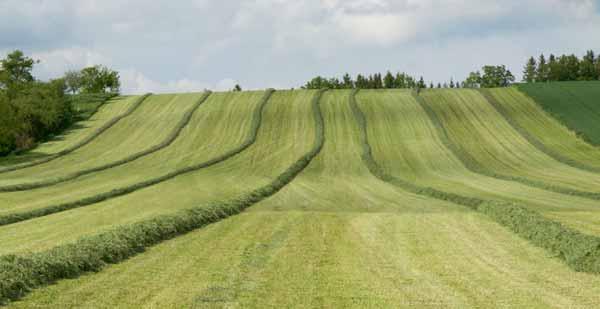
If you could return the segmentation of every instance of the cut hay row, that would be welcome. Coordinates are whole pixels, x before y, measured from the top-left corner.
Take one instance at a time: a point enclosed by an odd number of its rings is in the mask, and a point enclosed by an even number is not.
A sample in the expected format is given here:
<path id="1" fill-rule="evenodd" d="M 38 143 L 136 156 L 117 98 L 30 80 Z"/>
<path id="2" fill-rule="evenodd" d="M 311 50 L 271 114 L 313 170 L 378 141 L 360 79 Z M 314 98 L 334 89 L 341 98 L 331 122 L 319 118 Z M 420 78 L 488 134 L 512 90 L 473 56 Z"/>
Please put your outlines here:
<path id="1" fill-rule="evenodd" d="M 504 89 L 489 89 L 483 90 L 488 100 L 516 130 L 520 133 L 533 145 L 559 162 L 581 169 L 597 173 L 600 172 L 600 149 L 587 143 L 574 132 L 564 126 L 544 111 L 538 104 L 516 88 L 508 88 Z"/>
<path id="2" fill-rule="evenodd" d="M 21 301 L 11 304 L 14 308 L 47 307 L 168 307 L 189 308 L 216 307 L 263 308 L 267 307 L 348 308 L 448 307 L 461 308 L 523 307 L 532 308 L 563 307 L 593 307 L 598 301 L 600 277 L 572 271 L 558 259 L 549 257 L 547 252 L 530 244 L 482 214 L 454 204 L 411 193 L 374 177 L 361 159 L 360 131 L 349 103 L 350 91 L 328 91 L 322 96 L 321 105 L 325 126 L 325 142 L 321 151 L 297 177 L 277 193 L 235 216 L 157 245 L 130 259 L 104 268 L 101 272 L 71 280 L 64 280 L 32 292 Z M 265 115 L 263 142 L 227 164 L 212 176 L 224 174 L 241 182 L 253 182 L 255 176 L 278 170 L 284 157 L 292 158 L 301 155 L 304 143 L 313 141 L 314 132 L 304 119 L 311 111 L 304 100 L 296 101 L 307 94 L 303 91 L 275 93 Z M 371 112 L 365 112 L 369 121 L 368 132 L 374 155 L 381 158 L 380 148 L 392 159 L 380 162 L 387 167 L 397 164 L 413 150 L 390 142 L 397 140 L 414 145 L 425 136 L 402 131 L 372 130 L 376 122 Z M 420 106 L 407 94 L 399 97 L 397 92 L 361 92 L 358 101 L 361 108 L 378 105 L 364 102 L 366 97 L 390 104 L 380 109 L 385 116 L 401 114 L 424 135 L 436 130 L 420 130 L 431 126 L 421 109 L 421 115 L 410 114 L 410 109 L 399 109 L 398 97 L 405 99 L 418 111 Z M 199 184 L 198 189 L 225 178 L 206 177 L 187 180 L 184 184 Z M 185 197 L 173 193 L 172 198 L 182 201 Z M 523 185 L 504 182 L 538 191 Z"/>
<path id="3" fill-rule="evenodd" d="M 213 93 L 199 108 L 193 115 L 191 120 L 171 146 L 129 163 L 120 166 L 81 177 L 72 181 L 61 183 L 54 186 L 27 191 L 0 193 L 0 215 L 25 212 L 48 207 L 54 205 L 69 203 L 116 189 L 126 187 L 154 178 L 159 177 L 179 169 L 210 160 L 236 148 L 246 140 L 251 129 L 253 116 L 265 91 L 254 91 L 238 93 Z M 192 103 L 200 98 L 200 95 L 188 95 L 176 100 L 177 104 L 188 101 Z M 176 188 L 170 192 L 177 192 L 182 189 Z"/>
<path id="4" fill-rule="evenodd" d="M 126 118 L 118 122 L 88 144 L 76 150 L 49 163 L 22 170 L 5 173 L 0 181 L 0 185 L 5 186 L 51 180 L 67 176 L 83 170 L 99 167 L 126 158 L 163 141 L 175 128 L 184 115 L 201 97 L 203 93 L 191 93 L 187 94 L 163 94 L 150 96 L 131 114 Z"/>
<path id="5" fill-rule="evenodd" d="M 172 171 L 163 175 L 145 180 L 125 187 L 118 188 L 92 196 L 85 197 L 76 201 L 59 204 L 22 212 L 15 212 L 5 215 L 0 216 L 0 226 L 11 224 L 68 210 L 84 207 L 119 197 L 143 189 L 156 185 L 182 175 L 200 170 L 222 162 L 242 152 L 255 142 L 262 120 L 262 113 L 274 90 L 271 89 L 266 91 L 259 105 L 253 115 L 252 126 L 246 140 L 236 148 L 222 154 L 209 160 Z M 175 140 L 196 109 L 208 96 L 206 93 L 200 100 L 193 110 L 189 111 L 179 127 L 171 135 L 169 145 Z"/>
<path id="6" fill-rule="evenodd" d="M 561 82 L 517 84 L 518 88 L 536 101 L 543 109 L 579 135 L 587 141 L 596 146 L 600 145 L 600 105 L 597 98 L 600 97 L 600 81 L 579 81 L 577 82 Z"/>
<path id="7" fill-rule="evenodd" d="M 223 162 L 204 169 L 182 175 L 150 187 L 113 199 L 87 206 L 0 227 L 0 255 L 17 253 L 38 252 L 75 241 L 84 236 L 93 235 L 108 229 L 184 209 L 191 208 L 199 204 L 208 204 L 232 199 L 266 185 L 301 156 L 309 150 L 313 142 L 314 128 L 310 102 L 315 92 L 301 92 L 280 91 L 273 93 L 263 112 L 263 120 L 255 143 L 239 154 Z M 230 128 L 223 131 L 210 131 L 206 133 L 212 142 L 227 140 L 226 136 L 234 136 L 222 150 L 217 150 L 199 163 L 237 147 L 246 140 L 252 131 L 253 119 L 264 92 L 211 95 L 212 102 L 207 102 L 203 108 L 210 107 L 224 111 L 224 118 L 215 119 L 207 124 L 196 123 L 189 126 L 178 141 L 164 151 L 170 150 L 166 155 L 188 150 L 184 145 L 193 149 L 194 145 L 188 145 L 191 138 L 197 145 L 203 141 L 196 139 L 199 135 L 197 129 L 206 128 L 223 122 L 225 126 L 217 126 L 216 129 Z M 179 158 L 183 167 L 190 166 L 194 161 L 188 162 L 186 157 L 180 158 L 173 156 L 175 164 Z M 236 99 L 241 97 L 251 101 L 239 101 L 225 104 L 223 98 Z M 197 119 L 214 116 L 215 113 L 197 113 Z M 211 149 L 209 144 L 195 148 L 200 152 Z M 115 173 L 120 167 L 106 172 Z M 198 158 L 204 158 L 203 153 L 198 153 Z M 246 104 L 250 109 L 241 107 Z"/>
<path id="8" fill-rule="evenodd" d="M 597 200 L 600 200 L 600 194 L 597 190 L 600 179 L 600 175 L 570 167 L 555 160 L 538 150 L 513 129 L 485 100 L 477 91 L 473 90 L 440 91 L 432 90 L 415 97 L 423 107 L 438 130 L 440 135 L 447 136 L 448 142 L 446 146 L 471 170 L 477 173 L 504 180 L 513 181 L 545 190 Z"/>
<path id="9" fill-rule="evenodd" d="M 600 169 L 600 148 L 589 144 L 580 137 L 577 133 L 570 130 L 556 119 L 550 115 L 536 102 L 522 92 L 517 90 L 519 88 L 510 88 L 506 89 L 488 89 L 489 93 L 500 103 L 500 107 L 505 111 L 507 117 L 532 135 L 549 150 L 560 155 L 580 168 L 596 172 Z"/>
<path id="10" fill-rule="evenodd" d="M 111 119 L 92 133 L 76 143 L 67 148 L 61 150 L 56 153 L 46 157 L 32 161 L 12 166 L 2 167 L 0 169 L 0 173 L 6 173 L 36 166 L 49 162 L 62 157 L 88 144 L 122 119 L 132 114 L 150 94 L 146 94 L 136 98 L 136 99 L 127 111 Z M 35 149 L 38 151 L 44 151 L 40 149 Z"/>
<path id="11" fill-rule="evenodd" d="M 133 161 L 158 151 L 171 145 L 190 121 L 194 113 L 207 98 L 210 94 L 210 92 L 206 92 L 184 115 L 177 125 L 165 139 L 159 143 L 149 148 L 133 154 L 122 159 L 99 166 L 81 170 L 60 177 L 29 183 L 18 184 L 6 186 L 0 186 L 0 192 L 9 192 L 31 190 L 54 185 L 75 179 L 85 175 L 105 170 L 119 166 Z M 0 222 L 2 222 L 1 217 Z"/>
<path id="12" fill-rule="evenodd" d="M 22 256 L 5 256 L 0 259 L 0 302 L 6 302 L 20 298 L 34 288 L 46 285 L 63 278 L 73 278 L 87 272 L 101 270 L 103 266 L 120 262 L 143 251 L 147 247 L 218 221 L 241 212 L 246 208 L 274 194 L 295 178 L 321 150 L 324 140 L 323 118 L 319 109 L 319 100 L 322 90 L 315 95 L 312 103 L 316 134 L 313 145 L 310 150 L 299 158 L 268 184 L 230 201 L 186 209 L 170 215 L 166 215 L 124 226 L 93 236 L 81 239 L 74 243 L 54 248 L 48 251 Z"/>
<path id="13" fill-rule="evenodd" d="M 368 140 L 366 119 L 356 103 L 354 91 L 350 98 L 350 103 L 356 118 L 362 130 L 360 135 L 363 151 L 362 158 L 373 174 L 384 181 L 397 185 L 405 190 L 432 198 L 447 201 L 461 205 L 483 213 L 522 237 L 530 241 L 537 246 L 544 248 L 555 254 L 574 270 L 595 273 L 600 273 L 600 237 L 587 235 L 564 226 L 520 205 L 497 201 L 487 200 L 464 196 L 427 187 L 420 187 L 391 174 L 386 173 L 373 158 L 372 151 Z"/>
<path id="14" fill-rule="evenodd" d="M 357 95 L 357 102 L 369 123 L 367 129 L 374 158 L 383 169 L 393 175 L 399 175 L 406 181 L 422 187 L 428 187 L 473 198 L 491 200 L 500 200 L 526 206 L 568 226 L 582 232 L 600 236 L 600 226 L 596 223 L 599 217 L 600 203 L 594 200 L 561 194 L 551 191 L 540 189 L 517 182 L 499 179 L 474 172 L 466 167 L 448 147 L 452 146 L 445 135 L 437 129 L 428 116 L 422 105 L 415 100 L 409 91 L 393 90 L 387 91 L 374 91 L 362 90 Z"/>

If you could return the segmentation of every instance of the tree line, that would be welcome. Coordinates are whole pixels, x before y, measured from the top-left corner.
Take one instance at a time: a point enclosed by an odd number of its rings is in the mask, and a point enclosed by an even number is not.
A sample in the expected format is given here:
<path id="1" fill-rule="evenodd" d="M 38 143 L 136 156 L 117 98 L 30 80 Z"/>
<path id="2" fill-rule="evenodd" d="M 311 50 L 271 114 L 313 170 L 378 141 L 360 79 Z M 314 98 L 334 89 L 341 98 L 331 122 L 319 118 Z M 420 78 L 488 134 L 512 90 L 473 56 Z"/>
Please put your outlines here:
<path id="1" fill-rule="evenodd" d="M 358 74 L 354 80 L 348 73 L 343 75 L 341 79 L 336 77 L 330 78 L 319 76 L 313 78 L 304 85 L 301 89 L 321 89 L 325 88 L 334 89 L 382 89 L 405 88 L 427 88 L 423 77 L 417 79 L 405 73 L 400 73 L 393 74 L 389 71 L 384 75 L 377 73 L 369 75 Z"/>
<path id="2" fill-rule="evenodd" d="M 492 65 L 487 65 L 482 67 L 481 71 L 471 72 L 465 81 L 460 82 L 450 78 L 449 82 L 437 83 L 437 87 L 433 82 L 426 83 L 422 76 L 417 79 L 405 73 L 400 73 L 393 74 L 389 71 L 383 75 L 379 73 L 368 75 L 358 74 L 354 80 L 347 72 L 341 79 L 336 77 L 330 78 L 319 76 L 313 78 L 302 86 L 303 89 L 320 89 L 324 88 L 335 89 L 404 89 L 449 88 L 473 88 L 484 87 L 488 88 L 499 87 L 507 87 L 515 81 L 513 74 L 503 65 L 494 66 Z"/>
<path id="3" fill-rule="evenodd" d="M 72 104 L 74 97 L 83 94 L 92 94 L 112 92 L 118 92 L 120 85 L 118 73 L 101 66 L 85 68 L 80 71 L 71 71 L 66 73 L 64 77 L 47 81 L 42 81 L 35 78 L 32 73 L 34 66 L 40 62 L 24 55 L 22 51 L 16 50 L 0 60 L 0 155 L 4 155 L 14 152 L 29 149 L 39 142 L 59 133 L 75 121 L 79 117 Z"/>
<path id="4" fill-rule="evenodd" d="M 547 58 L 542 53 L 538 58 L 530 57 L 524 66 L 523 75 L 523 81 L 528 83 L 537 82 L 562 81 L 581 81 L 600 80 L 600 57 L 596 56 L 591 49 L 580 59 L 575 54 L 556 56 L 552 54 Z"/>

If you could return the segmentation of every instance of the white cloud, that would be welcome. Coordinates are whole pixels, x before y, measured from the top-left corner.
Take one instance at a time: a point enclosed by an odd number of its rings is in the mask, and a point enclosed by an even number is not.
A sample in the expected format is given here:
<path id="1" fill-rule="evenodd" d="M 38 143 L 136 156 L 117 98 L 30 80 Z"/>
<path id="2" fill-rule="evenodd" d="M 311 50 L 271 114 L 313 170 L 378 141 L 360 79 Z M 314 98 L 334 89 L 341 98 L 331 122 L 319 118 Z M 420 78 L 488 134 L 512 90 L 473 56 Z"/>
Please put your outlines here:
<path id="1" fill-rule="evenodd" d="M 263 88 L 270 85 L 297 86 L 310 76 L 390 70 L 404 70 L 433 79 L 462 75 L 466 71 L 490 61 L 509 64 L 514 72 L 519 72 L 524 55 L 534 55 L 541 51 L 559 53 L 565 50 L 579 54 L 590 48 L 600 50 L 600 38 L 594 31 L 600 28 L 598 1 L 590 0 L 309 0 L 302 1 L 284 0 L 211 1 L 205 0 L 168 1 L 68 0 L 0 0 L 0 50 L 23 49 L 26 53 L 42 60 L 35 71 L 43 78 L 60 76 L 64 70 L 102 63 L 122 72 L 124 90 L 132 92 L 157 91 L 182 91 L 233 86 L 228 79 L 234 79 L 245 88 Z"/>
<path id="2" fill-rule="evenodd" d="M 138 94 L 150 92 L 155 93 L 170 93 L 193 92 L 198 92 L 211 87 L 206 83 L 195 80 L 187 79 L 187 78 L 165 82 L 157 81 L 149 78 L 142 73 L 133 69 L 128 69 L 120 72 L 120 75 L 122 83 L 122 92 L 126 94 Z"/>
<path id="3" fill-rule="evenodd" d="M 32 58 L 40 61 L 40 63 L 36 65 L 35 73 L 43 79 L 52 78 L 56 78 L 62 76 L 65 71 L 70 70 L 78 70 L 88 66 L 103 64 L 104 65 L 111 65 L 111 60 L 109 57 L 89 49 L 78 47 L 52 50 L 47 51 L 35 52 L 31 55 Z"/>

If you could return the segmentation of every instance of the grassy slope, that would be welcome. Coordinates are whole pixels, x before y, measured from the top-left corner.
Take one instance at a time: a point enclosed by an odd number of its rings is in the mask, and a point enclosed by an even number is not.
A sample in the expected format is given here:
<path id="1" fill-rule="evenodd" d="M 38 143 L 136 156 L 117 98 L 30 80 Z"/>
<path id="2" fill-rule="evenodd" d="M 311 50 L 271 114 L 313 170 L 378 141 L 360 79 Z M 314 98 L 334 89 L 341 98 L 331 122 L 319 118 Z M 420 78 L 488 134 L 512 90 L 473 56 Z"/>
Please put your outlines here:
<path id="1" fill-rule="evenodd" d="M 600 148 L 591 145 L 587 143 L 554 118 L 548 114 L 534 101 L 526 95 L 515 88 L 498 88 L 489 90 L 501 106 L 508 116 L 521 127 L 530 133 L 546 147 L 552 151 L 577 162 L 580 162 L 594 168 L 600 168 Z"/>
<path id="2" fill-rule="evenodd" d="M 0 166 L 7 166 L 25 162 L 55 154 L 76 144 L 95 131 L 113 118 L 127 111 L 130 106 L 135 102 L 138 96 L 122 96 L 111 99 L 107 102 L 89 119 L 75 123 L 72 127 L 68 129 L 60 135 L 49 141 L 39 145 L 34 149 L 18 156 L 9 156 L 0 160 Z"/>
<path id="3" fill-rule="evenodd" d="M 125 196 L 90 206 L 6 226 L 0 228 L 0 241 L 3 245 L 0 249 L 0 254 L 43 250 L 62 243 L 73 241 L 84 235 L 94 234 L 117 225 L 138 221 L 159 214 L 169 213 L 179 209 L 188 208 L 212 201 L 223 200 L 238 196 L 267 183 L 270 179 L 279 174 L 308 150 L 312 145 L 314 137 L 314 123 L 310 111 L 310 100 L 314 92 L 282 92 L 275 93 L 266 107 L 263 116 L 264 123 L 259 132 L 257 142 L 245 151 L 225 162 L 203 170 L 183 175 L 170 180 Z M 250 112 L 246 115 L 238 115 L 223 121 L 231 126 L 232 131 L 209 132 L 223 138 L 241 131 L 248 135 L 249 122 L 239 127 L 226 120 L 233 120 L 237 117 L 251 119 Z M 195 132 L 191 138 L 196 138 L 202 132 Z M 231 108 L 229 113 L 236 113 L 240 111 Z"/>
<path id="4" fill-rule="evenodd" d="M 544 253 L 479 215 L 460 207 L 403 192 L 374 178 L 361 163 L 357 128 L 348 104 L 348 92 L 325 93 L 322 104 L 326 125 L 326 143 L 321 153 L 297 179 L 279 193 L 251 208 L 245 213 L 159 245 L 121 264 L 112 266 L 100 273 L 73 280 L 64 280 L 55 285 L 37 291 L 12 306 L 26 308 L 50 306 L 57 307 L 229 307 L 388 307 L 431 306 L 448 308 L 518 306 L 535 308 L 592 306 L 598 299 L 600 279 L 596 276 L 573 273 L 556 260 L 547 258 Z M 288 122 L 293 118 L 303 117 L 305 110 L 296 112 L 283 119 L 270 118 L 276 122 Z M 301 141 L 306 138 L 303 126 L 294 126 L 292 134 Z M 402 151 L 389 146 L 388 152 Z"/>
<path id="5" fill-rule="evenodd" d="M 29 168 L 3 174 L 0 185 L 6 185 L 32 182 L 69 174 L 81 169 L 98 166 L 124 158 L 161 142 L 174 128 L 187 110 L 200 98 L 202 94 L 164 95 L 155 95 L 148 98 L 134 113 L 120 121 L 89 144 L 68 155 L 48 163 Z"/>
<path id="6" fill-rule="evenodd" d="M 245 92 L 241 94 L 223 93 L 214 93 L 209 98 L 194 114 L 190 123 L 170 146 L 152 154 L 121 166 L 85 176 L 75 180 L 50 187 L 22 192 L 0 193 L 0 200 L 4 201 L 0 210 L 0 214 L 7 214 L 41 208 L 59 203 L 72 201 L 136 183 L 152 177 L 163 175 L 175 169 L 206 161 L 239 145 L 248 134 L 253 112 L 264 92 Z"/>
<path id="7" fill-rule="evenodd" d="M 588 141 L 596 145 L 600 145 L 600 103 L 598 99 L 600 96 L 600 82 L 596 81 L 589 82 L 565 82 L 541 83 L 519 84 L 518 88 L 531 97 L 547 111 L 557 118 L 573 131 L 582 133 Z"/>
<path id="8" fill-rule="evenodd" d="M 477 164 L 491 172 L 503 175 L 515 176 L 579 191 L 598 192 L 600 187 L 600 175 L 574 168 L 558 162 L 536 148 L 526 140 L 485 100 L 483 96 L 474 90 L 428 90 L 421 94 L 443 123 L 453 143 L 457 145 L 467 153 Z"/>
<path id="9" fill-rule="evenodd" d="M 556 193 L 531 187 L 515 182 L 507 181 L 481 175 L 468 170 L 441 141 L 423 108 L 414 100 L 408 91 L 398 90 L 388 91 L 360 91 L 357 96 L 359 106 L 367 118 L 369 138 L 375 159 L 389 173 L 422 186 L 430 187 L 440 190 L 478 198 L 513 201 L 522 204 L 575 228 L 585 232 L 600 235 L 600 202 Z"/>

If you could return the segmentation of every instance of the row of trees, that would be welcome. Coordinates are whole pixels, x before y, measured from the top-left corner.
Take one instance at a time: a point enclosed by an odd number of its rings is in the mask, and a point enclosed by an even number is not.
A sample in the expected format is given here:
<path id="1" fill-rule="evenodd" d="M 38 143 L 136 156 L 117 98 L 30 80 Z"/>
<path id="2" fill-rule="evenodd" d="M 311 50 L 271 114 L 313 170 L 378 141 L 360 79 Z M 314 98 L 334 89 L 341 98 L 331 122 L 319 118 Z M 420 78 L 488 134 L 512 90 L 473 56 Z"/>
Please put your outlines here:
<path id="1" fill-rule="evenodd" d="M 411 76 L 405 73 L 399 73 L 393 74 L 389 71 L 384 75 L 377 73 L 369 75 L 358 74 L 354 80 L 347 72 L 341 79 L 336 77 L 332 78 L 326 78 L 319 76 L 316 77 L 307 82 L 302 88 L 305 89 L 320 89 L 324 88 L 335 89 L 352 89 L 356 88 L 361 89 L 383 89 L 406 88 L 425 88 L 427 87 L 422 76 L 418 80 Z"/>
<path id="2" fill-rule="evenodd" d="M 579 81 L 600 80 L 600 57 L 597 57 L 591 49 L 580 60 L 575 54 L 567 55 L 562 55 L 558 57 L 552 54 L 547 58 L 542 54 L 537 58 L 531 57 L 527 62 L 524 68 L 523 75 L 523 81 L 528 82 L 568 81 Z"/>
<path id="3" fill-rule="evenodd" d="M 80 71 L 73 71 L 73 70 L 66 72 L 64 78 L 66 86 L 69 92 L 73 94 L 82 93 L 92 93 L 119 92 L 120 84 L 119 73 L 115 71 L 111 70 L 104 66 L 97 65 L 95 66 L 85 68 Z"/>
<path id="4" fill-rule="evenodd" d="M 404 88 L 413 89 L 436 88 L 436 87 L 433 82 L 426 84 L 423 77 L 417 79 L 405 73 L 399 73 L 393 74 L 389 71 L 384 75 L 378 73 L 366 76 L 367 75 L 358 74 L 355 80 L 347 73 L 340 79 L 336 78 L 326 78 L 319 76 L 312 79 L 301 88 L 306 89 L 320 89 L 324 88 L 335 89 L 351 89 L 355 88 L 362 89 L 383 89 Z M 488 88 L 499 87 L 507 87 L 515 81 L 513 74 L 504 65 L 494 66 L 488 65 L 483 67 L 481 71 L 471 72 L 468 78 L 463 82 L 456 82 L 451 77 L 450 82 L 438 83 L 437 88 L 473 88 L 484 87 Z"/>
<path id="5" fill-rule="evenodd" d="M 27 149 L 51 135 L 57 134 L 71 124 L 77 117 L 72 105 L 70 96 L 66 92 L 77 93 L 100 93 L 108 91 L 118 91 L 118 74 L 103 67 L 97 67 L 87 68 L 77 73 L 77 84 L 73 83 L 69 76 L 45 82 L 36 79 L 32 73 L 35 64 L 40 62 L 26 56 L 22 52 L 17 50 L 9 54 L 5 58 L 0 60 L 0 155 L 5 155 L 14 151 Z"/>

